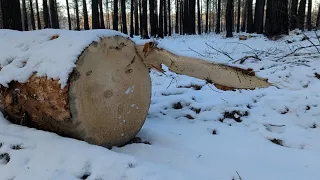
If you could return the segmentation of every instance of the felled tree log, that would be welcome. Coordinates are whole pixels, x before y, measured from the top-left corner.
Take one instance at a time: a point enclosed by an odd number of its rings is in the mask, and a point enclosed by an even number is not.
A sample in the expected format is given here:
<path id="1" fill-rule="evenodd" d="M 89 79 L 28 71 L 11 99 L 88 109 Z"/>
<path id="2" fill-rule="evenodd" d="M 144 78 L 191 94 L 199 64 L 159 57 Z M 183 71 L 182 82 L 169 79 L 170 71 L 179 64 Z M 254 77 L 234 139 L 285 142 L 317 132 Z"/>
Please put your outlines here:
<path id="1" fill-rule="evenodd" d="M 151 82 L 148 69 L 144 64 L 139 56 L 136 52 L 135 44 L 129 39 L 121 36 L 105 37 L 98 43 L 92 43 L 81 55 L 76 63 L 76 67 L 70 77 L 67 85 L 62 90 L 58 81 L 44 77 L 36 77 L 34 74 L 27 83 L 10 82 L 9 87 L 1 86 L 0 93 L 1 107 L 8 119 L 15 123 L 48 131 L 54 132 L 60 135 L 77 139 L 84 140 L 90 143 L 107 147 L 122 145 L 131 140 L 138 133 L 145 121 L 150 104 L 151 86 Z"/>
<path id="2" fill-rule="evenodd" d="M 270 86 L 266 79 L 261 78 L 257 77 L 252 69 L 242 69 L 235 67 L 228 66 L 223 64 L 219 64 L 202 60 L 195 58 L 187 57 L 183 56 L 179 56 L 172 53 L 163 49 L 158 48 L 156 44 L 151 41 L 143 46 L 137 46 L 137 50 L 140 55 L 143 59 L 143 61 L 149 68 L 153 68 L 159 71 L 163 72 L 162 68 L 162 64 L 166 65 L 170 70 L 178 74 L 181 74 L 205 80 L 209 83 L 214 84 L 218 88 L 224 90 L 242 89 L 246 89 L 265 88 Z"/>
<path id="3" fill-rule="evenodd" d="M 246 70 L 196 59 L 176 55 L 157 47 L 152 43 L 148 43 L 144 46 L 137 46 L 128 38 L 121 36 L 112 36 L 103 38 L 87 47 L 79 56 L 77 61 L 71 67 L 72 73 L 67 73 L 68 79 L 51 79 L 45 76 L 32 75 L 27 82 L 19 82 L 20 74 L 8 75 L 12 67 L 21 70 L 17 72 L 24 72 L 23 65 L 40 65 L 23 61 L 0 61 L 5 67 L 0 68 L 0 109 L 11 122 L 56 133 L 60 135 L 86 141 L 93 144 L 109 147 L 123 145 L 135 137 L 145 122 L 151 100 L 151 82 L 149 74 L 149 67 L 162 71 L 161 64 L 168 66 L 171 71 L 201 79 L 214 84 L 219 88 L 224 90 L 241 89 L 253 89 L 257 87 L 266 87 L 271 86 L 266 80 L 256 77 L 252 70 Z M 60 40 L 59 34 L 50 38 L 48 44 L 52 48 L 65 43 L 67 38 Z M 59 65 L 54 71 L 60 70 L 62 61 L 57 60 Z M 54 61 L 55 54 L 51 53 L 49 62 Z M 47 73 L 52 75 L 53 71 L 45 69 Z M 76 44 L 78 37 L 72 39 Z M 64 49 L 60 49 L 59 53 L 63 53 Z M 67 84 L 61 87 L 61 82 Z M 39 42 L 44 44 L 44 39 Z M 46 46 L 45 50 L 51 49 Z M 74 32 L 70 32 L 74 37 Z M 48 69 L 48 64 L 44 65 Z"/>

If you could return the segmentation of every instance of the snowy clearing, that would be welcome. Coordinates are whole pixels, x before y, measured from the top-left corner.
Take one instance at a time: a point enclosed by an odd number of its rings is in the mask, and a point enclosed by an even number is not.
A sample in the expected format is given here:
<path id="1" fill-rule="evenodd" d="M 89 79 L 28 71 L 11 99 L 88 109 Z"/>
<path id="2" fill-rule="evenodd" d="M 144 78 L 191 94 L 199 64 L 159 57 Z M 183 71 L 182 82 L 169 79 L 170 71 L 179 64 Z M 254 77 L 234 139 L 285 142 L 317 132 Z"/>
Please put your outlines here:
<path id="1" fill-rule="evenodd" d="M 197 57 L 217 62 L 254 69 L 259 77 L 268 78 L 273 87 L 251 91 L 242 90 L 232 91 L 222 91 L 204 81 L 169 72 L 162 74 L 151 70 L 153 92 L 151 105 L 147 120 L 138 136 L 144 143 L 137 143 L 129 144 L 123 147 L 115 147 L 110 150 L 83 142 L 58 136 L 52 133 L 31 129 L 11 124 L 1 117 L 0 124 L 0 179 L 6 179 L 23 180 L 28 179 L 37 180 L 49 179 L 70 180 L 77 179 L 100 180 L 161 180 L 165 179 L 180 180 L 193 179 L 210 180 L 214 179 L 231 180 L 267 180 L 274 179 L 307 180 L 320 179 L 320 167 L 318 163 L 320 159 L 320 122 L 319 118 L 320 112 L 320 54 L 315 47 L 307 48 L 297 52 L 295 56 L 282 57 L 302 46 L 308 46 L 312 43 L 320 44 L 314 32 L 306 33 L 311 39 L 302 41 L 304 34 L 296 35 L 293 31 L 291 35 L 277 41 L 271 41 L 259 35 L 244 41 L 239 41 L 237 35 L 230 39 L 224 39 L 222 35 L 182 36 L 175 36 L 156 41 L 161 47 L 181 55 Z M 242 57 L 256 55 L 262 60 L 248 59 L 242 64 L 232 63 Z M 143 42 L 135 38 L 138 43 Z"/>

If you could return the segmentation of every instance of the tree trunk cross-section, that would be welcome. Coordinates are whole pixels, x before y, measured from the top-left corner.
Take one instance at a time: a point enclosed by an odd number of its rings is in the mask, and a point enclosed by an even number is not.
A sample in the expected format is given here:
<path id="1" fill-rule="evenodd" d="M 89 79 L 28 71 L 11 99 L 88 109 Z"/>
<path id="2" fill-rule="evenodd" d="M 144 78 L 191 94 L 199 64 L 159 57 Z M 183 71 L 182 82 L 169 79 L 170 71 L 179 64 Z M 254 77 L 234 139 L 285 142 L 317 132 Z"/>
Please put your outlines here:
<path id="1" fill-rule="evenodd" d="M 118 36 L 103 38 L 100 42 L 91 44 L 82 54 L 76 63 L 76 67 L 71 75 L 70 74 L 68 85 L 62 89 L 58 81 L 41 77 L 32 76 L 27 83 L 10 82 L 9 89 L 1 86 L 0 93 L 1 107 L 9 120 L 15 123 L 48 131 L 54 132 L 60 135 L 86 141 L 90 143 L 107 147 L 118 146 L 122 145 L 134 138 L 144 124 L 150 103 L 151 95 L 151 82 L 148 69 L 143 63 L 141 58 L 136 52 L 135 45 L 132 41 L 126 38 Z"/>

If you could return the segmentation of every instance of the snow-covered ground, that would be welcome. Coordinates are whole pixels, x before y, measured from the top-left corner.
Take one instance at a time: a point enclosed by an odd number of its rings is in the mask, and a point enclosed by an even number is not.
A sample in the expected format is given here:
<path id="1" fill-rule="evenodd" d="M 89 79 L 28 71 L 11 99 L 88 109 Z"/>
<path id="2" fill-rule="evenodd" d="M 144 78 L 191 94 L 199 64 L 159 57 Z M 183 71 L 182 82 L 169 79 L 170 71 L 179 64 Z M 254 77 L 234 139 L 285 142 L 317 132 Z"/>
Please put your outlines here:
<path id="1" fill-rule="evenodd" d="M 302 41 L 304 34 L 296 35 L 292 31 L 291 35 L 277 41 L 271 41 L 259 35 L 244 41 L 239 41 L 236 34 L 234 38 L 226 39 L 221 35 L 181 36 L 175 36 L 158 41 L 159 46 L 181 55 L 196 57 L 241 67 L 252 68 L 256 71 L 257 75 L 268 79 L 274 86 L 264 89 L 258 89 L 251 91 L 241 90 L 225 92 L 217 89 L 204 81 L 166 71 L 165 75 L 151 70 L 153 89 L 151 106 L 146 122 L 141 131 L 137 136 L 150 144 L 138 143 L 130 144 L 123 147 L 115 147 L 110 150 L 101 147 L 90 145 L 84 142 L 61 137 L 54 134 L 10 124 L 1 116 L 0 121 L 0 179 L 29 180 L 55 179 L 60 180 L 86 179 L 91 180 L 195 180 L 233 180 L 315 180 L 320 179 L 320 91 L 320 75 L 314 73 L 320 73 L 320 54 L 315 47 L 301 50 L 285 58 L 280 58 L 302 46 L 308 46 L 312 44 L 307 40 Z M 248 55 L 256 55 L 262 60 L 248 59 L 242 65 L 235 61 Z M 313 44 L 320 44 L 314 32 L 307 32 Z"/>

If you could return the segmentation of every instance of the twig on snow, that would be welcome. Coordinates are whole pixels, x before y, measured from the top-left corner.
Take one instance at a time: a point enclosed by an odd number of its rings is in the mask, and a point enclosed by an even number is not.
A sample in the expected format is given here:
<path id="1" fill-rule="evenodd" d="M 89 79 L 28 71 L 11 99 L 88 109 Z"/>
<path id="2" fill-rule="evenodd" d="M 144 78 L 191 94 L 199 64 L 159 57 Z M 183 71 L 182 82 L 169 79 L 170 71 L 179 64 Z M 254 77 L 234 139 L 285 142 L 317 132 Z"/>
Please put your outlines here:
<path id="1" fill-rule="evenodd" d="M 233 60 L 235 59 L 231 57 L 227 52 L 219 50 L 210 45 L 206 42 L 205 44 L 212 49 L 226 56 L 232 60 Z"/>
<path id="2" fill-rule="evenodd" d="M 239 174 L 237 170 L 236 172 L 239 178 L 239 180 L 242 180 L 242 178 Z"/>
<path id="3" fill-rule="evenodd" d="M 240 59 L 233 62 L 233 64 L 240 61 L 240 64 L 243 64 L 247 59 L 251 58 L 255 59 L 259 61 L 262 61 L 260 60 L 262 59 L 257 56 L 246 56 L 242 58 L 240 58 Z"/>

